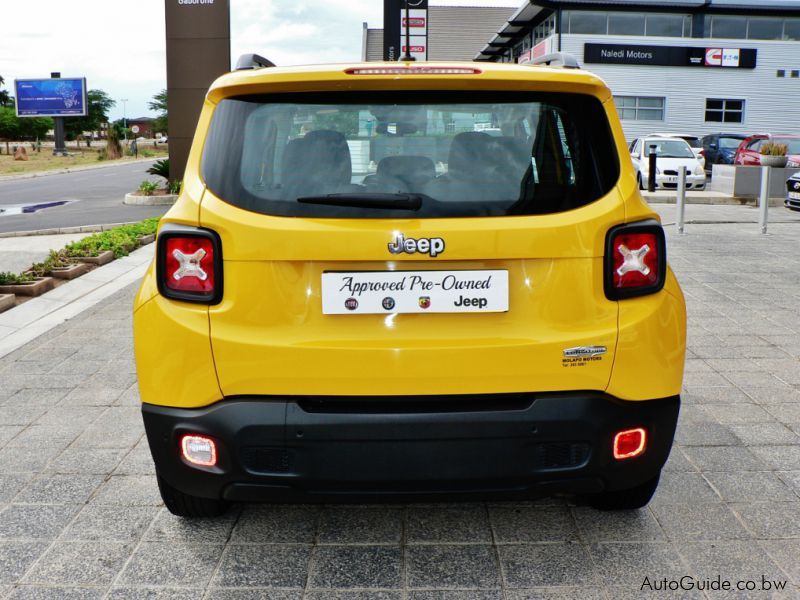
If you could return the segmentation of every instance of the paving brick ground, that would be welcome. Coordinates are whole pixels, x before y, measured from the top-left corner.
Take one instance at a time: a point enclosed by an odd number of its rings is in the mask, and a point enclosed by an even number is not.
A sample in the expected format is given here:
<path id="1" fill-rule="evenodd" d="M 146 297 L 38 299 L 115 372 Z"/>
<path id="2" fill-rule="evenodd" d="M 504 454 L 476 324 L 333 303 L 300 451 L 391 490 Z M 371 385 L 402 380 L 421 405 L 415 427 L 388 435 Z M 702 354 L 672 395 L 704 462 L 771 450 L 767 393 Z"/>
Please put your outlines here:
<path id="1" fill-rule="evenodd" d="M 652 582 L 689 575 L 711 579 L 789 581 L 785 592 L 708 593 L 709 598 L 799 598 L 800 590 L 800 226 L 773 225 L 769 237 L 760 236 L 753 225 L 693 225 L 685 237 L 670 236 L 671 261 L 686 292 L 689 310 L 689 337 L 684 399 L 677 439 L 655 500 L 644 510 L 614 514 L 595 511 L 570 498 L 551 498 L 533 502 L 419 505 L 332 506 L 242 506 L 220 520 L 186 522 L 171 516 L 161 505 L 140 420 L 131 345 L 130 308 L 134 290 L 132 286 L 0 360 L 0 596 L 12 598 L 162 598 L 364 600 L 518 600 L 538 598 L 614 599 L 640 597 L 645 576 Z M 674 597 L 704 598 L 695 590 Z"/>

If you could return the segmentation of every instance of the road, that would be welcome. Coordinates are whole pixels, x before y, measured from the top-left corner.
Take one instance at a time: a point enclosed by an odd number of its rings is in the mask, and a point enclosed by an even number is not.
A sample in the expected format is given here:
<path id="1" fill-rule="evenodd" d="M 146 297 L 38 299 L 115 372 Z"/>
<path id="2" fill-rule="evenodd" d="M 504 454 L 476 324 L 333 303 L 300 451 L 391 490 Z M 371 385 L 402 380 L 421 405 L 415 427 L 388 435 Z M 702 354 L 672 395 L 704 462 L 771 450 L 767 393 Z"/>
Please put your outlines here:
<path id="1" fill-rule="evenodd" d="M 67 204 L 24 214 L 0 215 L 0 233 L 87 225 L 106 224 L 140 220 L 149 217 L 162 215 L 168 207 L 162 206 L 129 206 L 122 203 L 125 194 L 136 189 L 143 180 L 156 178 L 146 173 L 152 161 L 121 164 L 117 166 L 23 179 L 0 181 L 0 208 L 10 212 L 14 206 L 64 201 L 73 201 Z"/>

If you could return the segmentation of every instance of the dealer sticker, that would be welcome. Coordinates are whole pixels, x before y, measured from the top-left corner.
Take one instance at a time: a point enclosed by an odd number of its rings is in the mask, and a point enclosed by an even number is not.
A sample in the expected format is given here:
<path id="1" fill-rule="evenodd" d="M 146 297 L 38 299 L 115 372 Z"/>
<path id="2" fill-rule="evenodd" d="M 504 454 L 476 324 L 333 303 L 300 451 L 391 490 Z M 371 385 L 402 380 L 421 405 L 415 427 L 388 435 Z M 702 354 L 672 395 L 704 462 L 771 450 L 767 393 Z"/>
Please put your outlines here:
<path id="1" fill-rule="evenodd" d="M 435 271 L 326 272 L 322 274 L 322 304 L 323 314 L 358 314 L 504 312 L 508 311 L 508 272 L 504 270 L 461 270 Z"/>

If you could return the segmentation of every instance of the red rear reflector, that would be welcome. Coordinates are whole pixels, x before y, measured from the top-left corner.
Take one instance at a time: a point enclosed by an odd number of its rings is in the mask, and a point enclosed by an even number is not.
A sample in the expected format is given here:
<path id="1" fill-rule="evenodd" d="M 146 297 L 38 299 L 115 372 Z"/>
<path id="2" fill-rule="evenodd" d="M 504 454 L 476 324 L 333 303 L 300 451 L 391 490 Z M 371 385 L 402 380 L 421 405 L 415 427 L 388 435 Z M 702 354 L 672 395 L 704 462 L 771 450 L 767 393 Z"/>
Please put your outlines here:
<path id="1" fill-rule="evenodd" d="M 612 282 L 613 288 L 631 288 L 653 286 L 659 281 L 659 247 L 656 235 L 652 233 L 626 233 L 622 232 L 615 235 L 612 241 Z"/>
<path id="2" fill-rule="evenodd" d="M 395 67 L 362 67 L 345 69 L 345 73 L 351 75 L 457 75 L 467 75 L 482 74 L 482 69 L 463 67 L 445 67 L 423 66 L 399 66 Z"/>
<path id="3" fill-rule="evenodd" d="M 214 245 L 210 239 L 195 236 L 179 237 L 173 237 L 166 239 L 164 285 L 168 288 L 176 291 L 203 294 L 210 294 L 214 292 L 215 283 L 214 260 Z"/>
<path id="4" fill-rule="evenodd" d="M 210 467 L 216 465 L 217 461 L 217 455 L 215 442 L 210 438 L 205 436 L 192 434 L 194 435 L 184 435 L 181 439 L 180 443 L 182 456 L 186 461 L 194 465 Z"/>
<path id="5" fill-rule="evenodd" d="M 646 430 L 642 428 L 626 430 L 617 433 L 614 438 L 613 453 L 615 459 L 621 460 L 638 456 L 644 453 L 646 446 Z"/>

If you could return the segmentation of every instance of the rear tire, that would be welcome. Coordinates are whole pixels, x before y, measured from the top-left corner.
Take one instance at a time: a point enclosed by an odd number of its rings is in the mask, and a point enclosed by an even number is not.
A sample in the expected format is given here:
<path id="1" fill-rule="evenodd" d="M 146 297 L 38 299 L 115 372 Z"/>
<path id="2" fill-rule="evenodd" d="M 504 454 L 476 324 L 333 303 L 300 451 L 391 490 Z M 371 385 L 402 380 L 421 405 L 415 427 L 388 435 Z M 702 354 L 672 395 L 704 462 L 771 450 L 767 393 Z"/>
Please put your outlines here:
<path id="1" fill-rule="evenodd" d="M 660 471 L 655 477 L 633 488 L 623 490 L 609 491 L 592 495 L 588 497 L 589 504 L 596 509 L 609 511 L 612 510 L 629 510 L 642 508 L 647 505 L 653 496 L 658 486 L 660 475 Z"/>
<path id="2" fill-rule="evenodd" d="M 186 494 L 169 485 L 160 475 L 157 475 L 158 485 L 161 496 L 168 510 L 174 515 L 187 518 L 207 518 L 220 516 L 226 512 L 229 507 L 229 503 L 223 500 L 203 498 Z"/>

